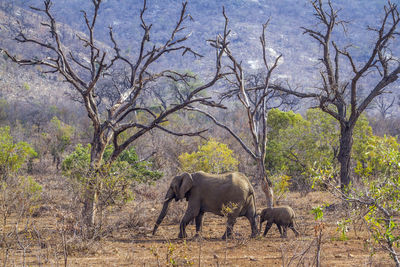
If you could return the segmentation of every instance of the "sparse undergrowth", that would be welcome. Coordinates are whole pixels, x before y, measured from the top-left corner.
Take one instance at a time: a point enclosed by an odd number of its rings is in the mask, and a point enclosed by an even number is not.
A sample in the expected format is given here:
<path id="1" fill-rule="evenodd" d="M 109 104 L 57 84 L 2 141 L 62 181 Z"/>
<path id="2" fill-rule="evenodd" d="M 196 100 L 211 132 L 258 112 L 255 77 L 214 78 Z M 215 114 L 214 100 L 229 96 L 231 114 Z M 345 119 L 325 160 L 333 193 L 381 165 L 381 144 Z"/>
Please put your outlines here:
<path id="1" fill-rule="evenodd" d="M 324 202 L 331 205 L 322 209 L 324 226 L 320 243 L 320 259 L 322 264 L 333 266 L 361 265 L 372 263 L 372 266 L 390 266 L 391 260 L 387 254 L 378 247 L 371 247 L 371 237 L 368 233 L 365 223 L 354 213 L 350 222 L 346 224 L 345 240 L 341 238 L 343 233 L 336 222 L 352 212 L 324 192 L 312 192 L 301 198 L 299 193 L 289 192 L 284 201 L 294 207 L 298 217 L 297 221 L 301 235 L 296 239 L 292 233 L 287 239 L 281 239 L 276 228 L 272 228 L 266 238 L 248 239 L 250 228 L 246 219 L 240 218 L 235 226 L 233 237 L 226 242 L 220 239 L 226 225 L 224 218 L 209 214 L 205 215 L 204 228 L 200 238 L 193 238 L 195 233 L 194 225 L 188 225 L 188 240 L 178 240 L 179 221 L 185 209 L 186 203 L 177 201 L 171 204 L 169 215 L 161 226 L 157 235 L 151 236 L 151 230 L 161 205 L 161 199 L 154 199 L 154 188 L 123 208 L 114 210 L 111 215 L 106 235 L 100 240 L 85 241 L 74 234 L 76 224 L 72 221 L 71 210 L 66 209 L 66 205 L 62 205 L 70 195 L 61 191 L 51 196 L 58 196 L 49 201 L 50 196 L 39 204 L 47 207 L 38 211 L 31 224 L 33 230 L 19 233 L 21 237 L 31 236 L 25 255 L 21 247 L 11 247 L 7 262 L 13 264 L 30 266 L 43 265 L 63 265 L 66 261 L 68 266 L 97 265 L 110 264 L 144 266 L 197 266 L 200 258 L 202 266 L 294 266 L 301 264 L 308 266 L 314 262 L 317 248 L 314 215 L 309 211 Z M 262 208 L 260 200 L 258 208 Z"/>

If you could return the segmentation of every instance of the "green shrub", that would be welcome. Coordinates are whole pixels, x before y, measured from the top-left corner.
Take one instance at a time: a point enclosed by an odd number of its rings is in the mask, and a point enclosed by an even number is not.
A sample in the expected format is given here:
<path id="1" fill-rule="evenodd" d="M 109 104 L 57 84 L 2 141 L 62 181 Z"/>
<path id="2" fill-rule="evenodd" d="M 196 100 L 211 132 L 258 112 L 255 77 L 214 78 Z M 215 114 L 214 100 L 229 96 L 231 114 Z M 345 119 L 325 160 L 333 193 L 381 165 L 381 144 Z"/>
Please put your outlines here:
<path id="1" fill-rule="evenodd" d="M 236 171 L 238 167 L 238 160 L 234 156 L 233 150 L 229 149 L 227 145 L 216 141 L 212 139 L 208 141 L 208 142 L 201 146 L 199 146 L 197 151 L 190 154 L 188 153 L 184 153 L 179 156 L 179 161 L 181 165 L 182 171 L 191 172 L 202 171 L 210 173 L 223 173 L 229 171 Z"/>
<path id="2" fill-rule="evenodd" d="M 22 164 L 26 162 L 29 158 L 37 155 L 33 148 L 29 144 L 25 142 L 21 142 L 15 143 L 12 136 L 10 134 L 10 127 L 0 127 L 0 180 L 6 180 L 11 173 L 15 173 L 21 168 Z"/>
<path id="3" fill-rule="evenodd" d="M 151 183 L 161 178 L 162 173 L 151 170 L 151 163 L 146 161 L 140 161 L 134 147 L 127 148 L 111 165 L 104 162 L 98 173 L 94 176 L 89 173 L 90 157 L 90 144 L 86 146 L 78 144 L 73 152 L 66 157 L 62 163 L 63 174 L 70 178 L 76 192 L 81 196 L 85 190 L 88 183 L 97 181 L 96 185 L 98 194 L 98 199 L 101 206 L 111 206 L 115 204 L 122 204 L 133 199 L 132 191 L 132 187 L 139 183 Z M 108 146 L 103 154 L 104 161 L 107 161 L 113 152 L 113 146 Z"/>
<path id="4" fill-rule="evenodd" d="M 292 177 L 292 185 L 301 187 L 297 189 L 309 189 L 313 186 L 322 184 L 320 183 L 315 183 L 316 180 L 321 181 L 331 180 L 338 176 L 339 168 L 339 164 L 337 160 L 337 156 L 339 149 L 339 144 L 340 128 L 337 122 L 334 118 L 318 109 L 308 109 L 304 119 L 300 114 L 296 114 L 291 111 L 285 112 L 274 109 L 268 113 L 268 122 L 269 128 L 265 162 L 267 170 L 270 175 L 279 174 L 285 174 Z M 361 116 L 354 129 L 354 143 L 352 151 L 352 157 L 356 161 L 365 156 L 368 140 L 373 137 L 371 128 L 365 116 Z"/>
<path id="5" fill-rule="evenodd" d="M 18 239 L 19 244 L 24 237 L 19 238 L 17 225 L 22 225 L 29 226 L 33 213 L 38 207 L 41 195 L 42 188 L 32 177 L 28 176 L 18 175 L 18 172 L 23 164 L 27 163 L 31 157 L 37 155 L 30 145 L 24 142 L 15 143 L 11 135 L 9 127 L 0 127 L 0 212 L 1 222 L 0 231 L 2 252 L 4 256 L 3 259 L 7 259 L 10 248 L 15 247 L 15 235 Z M 14 217 L 11 224 L 9 217 Z M 5 260 L 4 265 L 7 265 Z"/>

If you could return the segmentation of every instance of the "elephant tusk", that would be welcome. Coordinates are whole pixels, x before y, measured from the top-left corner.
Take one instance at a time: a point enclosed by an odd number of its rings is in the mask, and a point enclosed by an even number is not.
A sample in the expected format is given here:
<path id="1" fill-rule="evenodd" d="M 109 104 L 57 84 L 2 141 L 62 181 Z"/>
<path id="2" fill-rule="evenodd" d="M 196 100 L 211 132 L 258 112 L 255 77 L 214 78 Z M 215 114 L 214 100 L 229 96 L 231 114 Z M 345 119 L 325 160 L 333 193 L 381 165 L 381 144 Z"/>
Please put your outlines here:
<path id="1" fill-rule="evenodd" d="M 168 197 L 164 199 L 164 202 L 169 202 L 174 198 L 172 197 L 168 198 Z"/>

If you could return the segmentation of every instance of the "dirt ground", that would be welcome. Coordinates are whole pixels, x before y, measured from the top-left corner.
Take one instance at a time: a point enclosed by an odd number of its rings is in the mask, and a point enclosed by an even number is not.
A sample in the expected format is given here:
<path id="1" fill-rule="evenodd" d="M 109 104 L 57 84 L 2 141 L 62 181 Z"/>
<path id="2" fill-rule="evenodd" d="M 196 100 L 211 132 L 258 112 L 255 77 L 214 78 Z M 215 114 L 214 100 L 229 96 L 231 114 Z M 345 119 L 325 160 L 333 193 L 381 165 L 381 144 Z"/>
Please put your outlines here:
<path id="1" fill-rule="evenodd" d="M 154 195 L 149 195 L 149 200 L 142 199 L 140 203 L 134 202 L 114 213 L 114 226 L 103 239 L 84 244 L 76 237 L 69 235 L 63 236 L 59 222 L 51 206 L 62 201 L 62 197 L 55 191 L 54 198 L 58 195 L 59 199 L 49 203 L 46 209 L 33 219 L 35 227 L 41 234 L 39 239 L 32 234 L 32 242 L 25 238 L 24 244 L 16 246 L 9 251 L 7 266 L 23 266 L 25 260 L 25 266 L 65 266 L 65 258 L 68 266 L 206 266 L 315 266 L 316 248 L 315 227 L 318 223 L 310 212 L 313 207 L 327 203 L 335 203 L 334 199 L 325 192 L 312 192 L 303 197 L 298 192 L 290 193 L 280 204 L 291 205 L 297 214 L 297 228 L 301 234 L 297 238 L 292 231 L 288 229 L 288 238 L 282 239 L 275 225 L 265 237 L 250 239 L 250 225 L 246 218 L 239 218 L 234 229 L 234 237 L 227 241 L 220 239 L 225 229 L 225 219 L 208 213 L 205 214 L 202 238 L 194 238 L 195 226 L 189 224 L 187 231 L 189 236 L 187 240 L 177 239 L 179 228 L 178 223 L 186 203 L 171 203 L 169 214 L 159 228 L 155 236 L 151 235 L 152 228 L 161 208 L 161 200 L 154 199 Z M 379 248 L 372 251 L 369 245 L 369 235 L 364 224 L 360 221 L 348 224 L 347 240 L 340 240 L 340 234 L 337 230 L 337 223 L 344 211 L 333 210 L 324 212 L 320 260 L 322 266 L 394 266 L 393 261 L 386 252 Z M 262 200 L 258 200 L 258 210 L 265 204 Z M 0 256 L 0 260 L 4 260 L 4 246 Z M 129 224 L 132 219 L 140 221 Z M 175 211 L 177 206 L 181 211 Z"/>

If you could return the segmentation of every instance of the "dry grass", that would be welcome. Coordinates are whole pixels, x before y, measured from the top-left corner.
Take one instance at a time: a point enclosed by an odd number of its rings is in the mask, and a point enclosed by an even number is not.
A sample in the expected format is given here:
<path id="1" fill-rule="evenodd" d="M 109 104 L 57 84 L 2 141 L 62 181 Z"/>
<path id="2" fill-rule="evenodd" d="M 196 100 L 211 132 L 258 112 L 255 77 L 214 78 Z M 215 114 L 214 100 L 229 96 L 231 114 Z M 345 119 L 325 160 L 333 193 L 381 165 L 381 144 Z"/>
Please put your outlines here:
<path id="1" fill-rule="evenodd" d="M 7 266 L 17 265 L 34 266 L 64 266 L 66 261 L 68 266 L 180 266 L 197 265 L 201 260 L 201 266 L 312 266 L 315 262 L 317 244 L 315 230 L 316 223 L 310 211 L 314 206 L 338 202 L 325 192 L 312 192 L 303 197 L 298 193 L 291 193 L 279 203 L 291 205 L 297 214 L 297 222 L 301 237 L 295 238 L 293 232 L 288 232 L 289 239 L 281 239 L 276 227 L 273 227 L 265 238 L 249 239 L 250 227 L 246 218 L 239 218 L 235 226 L 233 238 L 226 243 L 220 239 L 225 229 L 225 219 L 211 214 L 205 214 L 202 238 L 194 239 L 195 227 L 190 224 L 187 229 L 189 237 L 186 241 L 178 239 L 179 222 L 186 208 L 187 202 L 171 202 L 168 214 L 159 228 L 156 236 L 151 235 L 152 228 L 162 206 L 162 201 L 167 187 L 166 183 L 155 186 L 141 186 L 135 189 L 135 200 L 122 208 L 115 208 L 107 211 L 108 218 L 105 222 L 104 231 L 100 240 L 84 241 L 79 235 L 79 224 L 74 220 L 79 209 L 63 179 L 59 174 L 38 178 L 44 186 L 44 192 L 40 206 L 30 220 L 30 226 L 24 230 L 21 224 L 18 234 L 23 246 L 19 245 L 16 237 L 12 237 L 15 242 L 9 249 Z M 356 219 L 348 209 L 336 205 L 334 209 L 326 210 L 324 216 L 324 227 L 320 241 L 321 249 L 320 259 L 323 266 L 393 266 L 389 256 L 378 248 L 373 249 L 374 254 L 371 258 L 371 240 L 361 220 L 355 220 L 348 225 L 347 240 L 341 241 L 336 222 L 344 216 L 352 216 Z M 266 206 L 262 195 L 258 191 L 258 210 Z M 0 255 L 0 261 L 4 262 L 3 255 Z"/>

